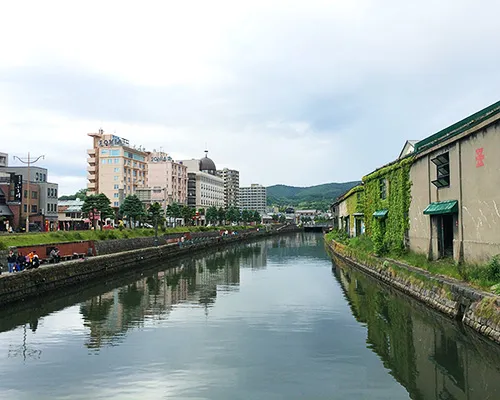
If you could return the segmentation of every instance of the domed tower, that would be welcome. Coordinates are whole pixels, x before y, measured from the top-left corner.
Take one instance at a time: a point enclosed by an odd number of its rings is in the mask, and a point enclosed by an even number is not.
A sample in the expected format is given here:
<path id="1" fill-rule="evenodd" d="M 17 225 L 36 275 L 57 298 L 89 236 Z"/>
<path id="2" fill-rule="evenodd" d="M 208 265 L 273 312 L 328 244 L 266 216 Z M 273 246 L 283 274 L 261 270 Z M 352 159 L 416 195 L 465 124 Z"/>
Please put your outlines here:
<path id="1" fill-rule="evenodd" d="M 216 167 L 214 162 L 212 159 L 208 158 L 208 150 L 205 150 L 205 157 L 201 159 L 200 160 L 200 171 L 208 173 L 212 175 L 216 175 Z"/>

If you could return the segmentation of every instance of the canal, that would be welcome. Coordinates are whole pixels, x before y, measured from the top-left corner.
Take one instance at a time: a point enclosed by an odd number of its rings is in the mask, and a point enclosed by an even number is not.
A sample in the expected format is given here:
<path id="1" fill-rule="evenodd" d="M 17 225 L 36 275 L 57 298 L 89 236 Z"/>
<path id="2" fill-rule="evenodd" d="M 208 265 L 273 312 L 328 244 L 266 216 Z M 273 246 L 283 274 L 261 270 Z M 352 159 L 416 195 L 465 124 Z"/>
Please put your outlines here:
<path id="1" fill-rule="evenodd" d="M 500 352 L 499 347 L 339 261 L 333 262 L 325 250 L 322 235 L 313 233 L 299 233 L 228 247 L 221 252 L 201 254 L 191 259 L 181 259 L 87 286 L 83 290 L 76 288 L 31 301 L 7 306 L 0 311 L 0 398 L 11 399 L 372 399 L 500 399 Z"/>

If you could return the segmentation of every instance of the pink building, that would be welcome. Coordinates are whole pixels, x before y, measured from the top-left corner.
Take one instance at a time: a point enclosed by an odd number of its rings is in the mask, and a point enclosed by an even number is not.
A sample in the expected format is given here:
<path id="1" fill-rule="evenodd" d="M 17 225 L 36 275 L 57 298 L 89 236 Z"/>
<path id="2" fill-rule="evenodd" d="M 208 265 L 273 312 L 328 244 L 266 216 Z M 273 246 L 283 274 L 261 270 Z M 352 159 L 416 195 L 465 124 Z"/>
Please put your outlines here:
<path id="1" fill-rule="evenodd" d="M 151 188 L 151 202 L 157 202 L 162 204 L 163 208 L 170 204 L 176 203 L 183 204 L 187 204 L 187 167 L 180 162 L 176 162 L 167 154 L 163 152 L 155 152 L 148 153 L 147 159 L 148 169 L 148 187 Z"/>

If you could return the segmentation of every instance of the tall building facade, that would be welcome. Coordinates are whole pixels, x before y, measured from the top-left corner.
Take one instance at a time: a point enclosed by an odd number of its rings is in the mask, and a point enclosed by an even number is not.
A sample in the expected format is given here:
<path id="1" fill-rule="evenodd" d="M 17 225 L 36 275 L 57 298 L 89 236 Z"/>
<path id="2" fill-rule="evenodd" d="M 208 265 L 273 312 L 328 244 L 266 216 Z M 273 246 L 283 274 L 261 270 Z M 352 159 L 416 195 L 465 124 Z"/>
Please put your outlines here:
<path id="1" fill-rule="evenodd" d="M 134 194 L 138 188 L 142 188 L 147 186 L 147 169 L 148 165 L 147 161 L 148 153 L 141 148 L 132 147 L 128 140 L 111 134 L 106 134 L 102 129 L 97 133 L 89 133 L 88 135 L 93 138 L 93 147 L 87 151 L 88 155 L 88 186 L 87 194 L 104 194 L 110 199 L 112 207 L 119 207 L 126 196 Z"/>
<path id="2" fill-rule="evenodd" d="M 257 211 L 262 214 L 265 213 L 267 201 L 267 192 L 265 187 L 259 184 L 252 184 L 248 187 L 241 187 L 239 191 L 239 201 L 240 209 L 245 210 L 250 210 Z"/>
<path id="3" fill-rule="evenodd" d="M 199 160 L 185 160 L 181 163 L 186 166 L 188 175 L 187 186 L 187 204 L 192 207 L 206 209 L 212 206 L 218 207 L 224 207 L 224 181 L 221 177 L 217 176 L 217 172 L 215 164 L 206 153 L 205 157 Z"/>
<path id="4" fill-rule="evenodd" d="M 151 189 L 151 201 L 161 203 L 164 209 L 170 204 L 176 203 L 181 204 L 187 204 L 187 184 L 188 176 L 187 172 L 188 168 L 181 162 L 176 162 L 167 154 L 163 152 L 155 152 L 148 153 L 147 161 L 148 167 L 148 185 Z"/>
<path id="5" fill-rule="evenodd" d="M 224 201 L 225 207 L 239 207 L 239 171 L 225 168 L 217 171 L 217 175 L 223 179 L 224 183 Z"/>

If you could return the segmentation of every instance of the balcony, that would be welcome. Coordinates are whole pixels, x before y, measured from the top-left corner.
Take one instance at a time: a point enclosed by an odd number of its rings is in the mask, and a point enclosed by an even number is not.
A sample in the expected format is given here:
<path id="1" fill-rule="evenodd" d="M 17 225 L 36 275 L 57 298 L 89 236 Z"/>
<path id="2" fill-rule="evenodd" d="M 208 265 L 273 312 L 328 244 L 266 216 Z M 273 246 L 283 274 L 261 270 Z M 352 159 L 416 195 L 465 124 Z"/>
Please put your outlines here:
<path id="1" fill-rule="evenodd" d="M 95 156 L 96 152 L 96 150 L 94 149 L 88 149 L 87 152 L 88 155 Z"/>
<path id="2" fill-rule="evenodd" d="M 96 158 L 94 157 L 88 157 L 87 159 L 87 163 L 91 165 L 95 165 L 96 163 Z"/>
<path id="3" fill-rule="evenodd" d="M 91 182 L 95 182 L 96 180 L 96 175 L 94 174 L 89 173 L 88 175 L 87 173 L 87 180 Z"/>
<path id="4" fill-rule="evenodd" d="M 96 169 L 96 166 L 94 165 L 90 166 L 88 166 L 87 169 L 88 172 L 91 173 L 95 173 Z"/>
<path id="5" fill-rule="evenodd" d="M 87 187 L 90 191 L 94 190 L 95 192 L 96 184 L 94 180 L 93 182 L 89 182 L 87 183 Z"/>

